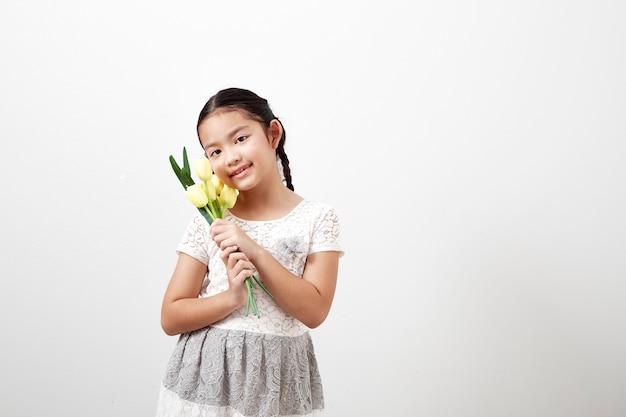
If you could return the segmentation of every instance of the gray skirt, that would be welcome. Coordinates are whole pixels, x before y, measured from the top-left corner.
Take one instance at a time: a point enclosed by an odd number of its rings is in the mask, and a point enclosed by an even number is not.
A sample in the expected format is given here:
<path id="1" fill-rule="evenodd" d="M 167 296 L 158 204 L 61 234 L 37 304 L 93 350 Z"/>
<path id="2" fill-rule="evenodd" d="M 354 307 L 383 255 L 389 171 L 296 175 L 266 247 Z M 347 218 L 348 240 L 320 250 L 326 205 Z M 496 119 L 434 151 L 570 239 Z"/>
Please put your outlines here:
<path id="1" fill-rule="evenodd" d="M 157 408 L 157 417 L 254 416 L 258 417 L 291 416 L 320 416 L 324 405 L 322 384 L 309 332 L 293 337 L 226 329 L 209 326 L 180 336 L 170 359 L 162 385 Z"/>

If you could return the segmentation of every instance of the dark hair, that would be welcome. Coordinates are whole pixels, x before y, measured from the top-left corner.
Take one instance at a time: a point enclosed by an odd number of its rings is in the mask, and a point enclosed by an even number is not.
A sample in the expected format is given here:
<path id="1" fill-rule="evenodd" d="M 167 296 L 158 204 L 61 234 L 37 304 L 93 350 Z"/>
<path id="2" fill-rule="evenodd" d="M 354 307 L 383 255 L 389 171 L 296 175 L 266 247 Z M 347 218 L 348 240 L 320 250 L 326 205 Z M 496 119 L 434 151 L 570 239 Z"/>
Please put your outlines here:
<path id="1" fill-rule="evenodd" d="M 207 101 L 200 113 L 198 119 L 197 128 L 208 117 L 217 110 L 222 109 L 242 110 L 250 119 L 255 120 L 268 127 L 272 120 L 276 120 L 281 124 L 282 130 L 282 134 L 276 152 L 283 168 L 283 174 L 285 179 L 286 185 L 290 190 L 294 191 L 289 164 L 289 160 L 285 152 L 284 147 L 286 139 L 286 133 L 281 121 L 275 116 L 270 107 L 267 100 L 248 90 L 239 88 L 228 88 L 218 92 Z"/>

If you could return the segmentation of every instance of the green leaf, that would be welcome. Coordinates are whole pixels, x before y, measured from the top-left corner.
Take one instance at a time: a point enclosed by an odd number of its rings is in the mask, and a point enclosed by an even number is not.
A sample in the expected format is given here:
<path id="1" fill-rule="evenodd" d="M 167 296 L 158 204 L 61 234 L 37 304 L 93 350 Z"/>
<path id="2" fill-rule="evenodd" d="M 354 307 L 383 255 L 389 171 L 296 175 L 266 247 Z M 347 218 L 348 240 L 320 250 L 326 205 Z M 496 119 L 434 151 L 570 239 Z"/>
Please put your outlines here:
<path id="1" fill-rule="evenodd" d="M 213 221 L 213 220 L 208 212 L 202 208 L 198 208 L 199 211 L 207 221 L 209 225 L 211 225 Z"/>
<path id="2" fill-rule="evenodd" d="M 183 177 L 181 169 L 177 163 L 172 155 L 170 155 L 169 159 L 173 170 L 179 180 L 185 189 L 187 188 L 186 182 Z"/>
<path id="3" fill-rule="evenodd" d="M 196 183 L 191 176 L 191 170 L 188 159 L 186 149 L 187 148 L 183 147 L 183 165 L 182 169 L 171 154 L 169 159 L 173 169 L 178 179 L 185 189 Z"/>
<path id="4" fill-rule="evenodd" d="M 184 146 L 183 149 L 183 171 L 190 179 L 191 177 L 191 172 L 190 165 L 188 160 L 186 148 Z"/>
<path id="5" fill-rule="evenodd" d="M 190 186 L 195 184 L 194 180 L 192 178 L 189 173 L 182 171 L 181 174 L 182 177 L 184 182 L 187 184 L 185 188 L 185 189 Z"/>

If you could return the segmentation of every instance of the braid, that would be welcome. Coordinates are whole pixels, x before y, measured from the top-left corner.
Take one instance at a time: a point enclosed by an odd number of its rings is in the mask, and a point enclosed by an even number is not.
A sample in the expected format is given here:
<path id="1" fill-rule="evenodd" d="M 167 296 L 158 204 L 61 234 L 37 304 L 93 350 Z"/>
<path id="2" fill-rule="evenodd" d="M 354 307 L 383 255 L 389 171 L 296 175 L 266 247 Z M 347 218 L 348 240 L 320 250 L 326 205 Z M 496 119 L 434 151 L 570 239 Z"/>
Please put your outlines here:
<path id="1" fill-rule="evenodd" d="M 280 162 L 282 166 L 284 180 L 288 189 L 294 192 L 294 187 L 292 183 L 292 179 L 291 172 L 289 165 L 289 160 L 285 151 L 284 147 L 286 140 L 286 132 L 282 123 L 276 116 L 273 116 L 272 119 L 278 121 L 282 128 L 282 135 L 279 142 L 276 152 L 277 156 L 280 158 Z"/>
<path id="2" fill-rule="evenodd" d="M 281 140 L 277 149 L 277 154 L 280 158 L 281 164 L 283 168 L 283 173 L 286 183 L 287 188 L 294 191 L 294 187 L 292 183 L 292 179 L 291 172 L 289 165 L 289 160 L 286 153 L 284 149 L 284 140 Z"/>

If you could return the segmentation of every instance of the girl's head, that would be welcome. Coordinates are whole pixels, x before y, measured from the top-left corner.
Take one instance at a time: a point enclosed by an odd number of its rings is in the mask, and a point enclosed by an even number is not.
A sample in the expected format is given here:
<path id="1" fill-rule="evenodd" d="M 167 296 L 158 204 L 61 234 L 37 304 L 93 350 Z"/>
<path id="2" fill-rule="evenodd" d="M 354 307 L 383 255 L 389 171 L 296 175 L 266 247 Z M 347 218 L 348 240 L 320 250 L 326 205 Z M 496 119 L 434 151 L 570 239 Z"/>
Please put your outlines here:
<path id="1" fill-rule="evenodd" d="M 290 190 L 294 191 L 289 164 L 289 160 L 285 152 L 284 147 L 286 139 L 286 134 L 281 122 L 273 113 L 269 105 L 267 100 L 248 90 L 237 88 L 229 88 L 220 91 L 210 98 L 201 111 L 198 118 L 197 128 L 198 130 L 202 122 L 211 116 L 224 111 L 238 111 L 247 118 L 258 122 L 268 130 L 271 124 L 274 120 L 280 124 L 282 132 L 276 151 L 277 158 L 280 160 L 286 185 Z"/>

